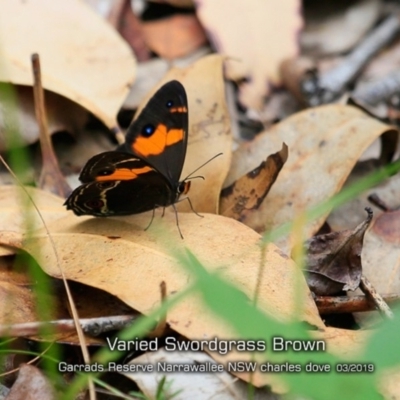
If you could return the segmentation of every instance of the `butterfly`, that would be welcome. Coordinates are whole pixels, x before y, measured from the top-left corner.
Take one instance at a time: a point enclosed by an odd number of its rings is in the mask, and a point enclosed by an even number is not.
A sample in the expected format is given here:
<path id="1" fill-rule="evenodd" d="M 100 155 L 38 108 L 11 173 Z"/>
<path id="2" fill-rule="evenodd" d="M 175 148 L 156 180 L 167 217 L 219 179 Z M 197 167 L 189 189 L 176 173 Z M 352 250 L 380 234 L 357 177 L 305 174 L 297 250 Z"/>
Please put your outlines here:
<path id="1" fill-rule="evenodd" d="M 110 151 L 98 154 L 90 159 L 82 170 L 79 178 L 82 184 L 72 192 L 64 204 L 68 209 L 73 211 L 76 215 L 90 215 L 101 217 L 136 214 L 152 210 L 161 207 L 173 206 L 179 200 L 181 196 L 187 194 L 190 188 L 190 181 L 180 179 L 186 154 L 188 135 L 188 105 L 186 93 L 182 84 L 174 80 L 163 85 L 148 102 L 138 117 L 132 123 L 128 129 L 125 143 L 118 147 L 116 151 Z"/>

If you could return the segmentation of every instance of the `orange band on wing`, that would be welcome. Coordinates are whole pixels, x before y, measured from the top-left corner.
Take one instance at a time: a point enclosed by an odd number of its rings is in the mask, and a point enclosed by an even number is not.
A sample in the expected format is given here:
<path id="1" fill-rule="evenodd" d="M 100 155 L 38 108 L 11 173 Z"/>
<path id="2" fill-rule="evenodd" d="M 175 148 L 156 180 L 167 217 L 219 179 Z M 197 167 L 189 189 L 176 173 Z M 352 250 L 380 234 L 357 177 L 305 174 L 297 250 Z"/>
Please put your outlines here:
<path id="1" fill-rule="evenodd" d="M 116 169 L 113 174 L 104 176 L 98 176 L 96 177 L 96 181 L 100 181 L 121 180 L 129 180 L 134 179 L 138 177 L 138 175 L 143 174 L 149 172 L 153 170 L 151 167 L 147 166 L 146 167 L 134 169 L 130 169 L 124 168 Z"/>
<path id="2" fill-rule="evenodd" d="M 178 107 L 172 108 L 170 110 L 171 113 L 187 113 L 187 108 L 183 106 L 182 107 Z"/>
<path id="3" fill-rule="evenodd" d="M 145 156 L 158 155 L 163 153 L 166 146 L 170 146 L 183 140 L 184 130 L 182 129 L 171 129 L 167 131 L 167 127 L 163 124 L 159 124 L 156 129 L 152 136 L 148 138 L 144 137 L 138 137 L 132 145 L 133 151 L 140 155 Z"/>

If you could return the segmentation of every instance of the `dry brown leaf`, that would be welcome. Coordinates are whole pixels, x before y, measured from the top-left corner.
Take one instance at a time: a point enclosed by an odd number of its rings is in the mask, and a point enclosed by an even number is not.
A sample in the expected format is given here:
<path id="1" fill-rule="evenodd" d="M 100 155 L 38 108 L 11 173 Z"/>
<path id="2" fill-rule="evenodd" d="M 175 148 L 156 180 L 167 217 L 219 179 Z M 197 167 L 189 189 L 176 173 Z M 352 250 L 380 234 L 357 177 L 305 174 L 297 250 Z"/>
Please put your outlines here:
<path id="1" fill-rule="evenodd" d="M 28 275 L 25 265 L 15 267 L 15 261 L 13 257 L 0 257 L 0 305 L 0 325 L 16 324 L 30 322 L 41 322 L 45 320 L 37 308 L 38 301 L 35 283 Z M 92 287 L 72 283 L 70 285 L 71 291 L 81 318 L 92 318 L 128 314 L 134 314 L 133 310 L 116 298 L 105 292 Z M 57 320 L 70 318 L 65 291 L 63 287 L 58 289 L 57 293 L 49 294 L 42 293 L 42 302 L 45 298 L 46 303 L 51 305 L 47 312 L 51 312 L 50 319 Z M 32 340 L 54 341 L 76 345 L 80 345 L 77 333 L 65 332 L 61 326 L 60 331 L 53 331 L 52 336 L 34 335 L 29 335 Z M 87 343 L 98 345 L 104 343 L 99 339 L 86 336 Z M 50 285 L 54 290 L 57 286 L 54 281 Z"/>
<path id="2" fill-rule="evenodd" d="M 38 229 L 43 227 L 43 223 L 37 212 L 30 203 L 26 193 L 19 186 L 5 185 L 0 187 L 0 231 L 4 230 L 11 231 L 21 232 L 26 230 L 28 223 L 34 229 Z M 66 209 L 62 206 L 64 199 L 54 195 L 32 187 L 26 187 L 26 189 L 40 210 L 45 222 L 53 221 L 66 215 Z M 15 254 L 12 250 L 0 245 L 0 256 Z"/>
<path id="3" fill-rule="evenodd" d="M 176 14 L 170 17 L 152 21 L 143 22 L 141 25 L 145 42 L 149 48 L 159 56 L 168 60 L 184 56 L 193 52 L 207 42 L 207 39 L 203 29 L 195 15 L 188 15 Z"/>
<path id="4" fill-rule="evenodd" d="M 45 94 L 47 119 L 50 133 L 54 133 L 60 131 L 76 132 L 82 129 L 88 118 L 88 112 L 78 105 L 70 100 L 55 93 L 47 91 Z M 38 140 L 39 134 L 39 129 L 34 110 L 33 99 L 33 91 L 32 87 L 18 85 L 14 86 L 16 102 L 16 107 L 14 108 L 15 118 L 21 137 L 22 142 L 26 144 L 31 144 Z M 7 118 L 3 115 L 4 109 L 4 105 L 0 103 L 0 132 L 4 132 L 7 128 L 6 124 Z M 4 136 L 0 135 L 0 152 L 5 150 Z"/>
<path id="5" fill-rule="evenodd" d="M 38 229 L 43 227 L 43 223 L 38 214 L 36 209 L 29 203 L 29 199 L 25 191 L 21 187 L 10 185 L 0 186 L 0 231 L 4 230 L 21 232 L 26 230 L 28 224 L 33 229 Z M 65 216 L 67 212 L 63 206 L 64 199 L 44 191 L 31 187 L 25 187 L 25 189 L 38 207 L 46 223 L 48 223 L 52 221 Z"/>
<path id="6" fill-rule="evenodd" d="M 280 84 L 279 71 L 279 65 L 285 59 L 295 56 L 298 51 L 297 36 L 302 24 L 300 12 L 300 2 L 296 0 L 277 2 L 258 0 L 249 0 L 245 2 L 238 0 L 196 0 L 196 11 L 211 40 L 219 52 L 231 58 L 226 62 L 226 74 L 229 79 L 237 80 L 247 78 L 248 82 L 241 85 L 240 99 L 245 106 L 260 109 L 263 99 L 268 93 L 270 84 L 275 85 Z"/>
<path id="7" fill-rule="evenodd" d="M 269 156 L 255 169 L 240 178 L 230 186 L 222 190 L 220 201 L 220 214 L 240 221 L 246 224 L 246 220 L 250 214 L 256 211 L 268 193 L 271 187 L 275 181 L 280 171 L 287 160 L 288 154 L 288 150 L 287 145 L 283 144 L 282 150 Z"/>
<path id="8" fill-rule="evenodd" d="M 363 246 L 364 235 L 370 224 L 373 216 L 372 210 L 367 208 L 368 217 L 364 222 L 359 225 L 352 231 L 348 231 L 335 232 L 314 236 L 305 243 L 305 252 L 306 256 L 304 269 L 306 273 L 306 280 L 311 290 L 318 295 L 330 295 L 338 293 L 342 290 L 346 291 L 350 290 L 354 291 L 359 286 L 362 273 L 361 254 Z"/>
<path id="9" fill-rule="evenodd" d="M 0 21 L 1 50 L 3 63 L 0 69 L 0 80 L 25 85 L 32 85 L 32 77 L 30 58 L 32 53 L 38 53 L 41 57 L 44 88 L 62 95 L 74 101 L 93 113 L 109 127 L 116 126 L 116 115 L 127 94 L 135 73 L 135 61 L 129 48 L 118 35 L 104 20 L 81 1 L 72 0 L 67 3 L 55 1 L 39 0 L 32 2 L 16 2 L 12 0 L 3 0 Z M 41 25 L 39 29 L 32 29 L 33 22 Z"/>
<path id="10" fill-rule="evenodd" d="M 181 267 L 171 255 L 170 249 L 183 250 L 187 247 L 212 271 L 216 271 L 244 292 L 249 299 L 253 298 L 261 261 L 260 236 L 252 230 L 232 219 L 210 214 L 200 218 L 192 213 L 179 213 L 179 224 L 186 239 L 180 240 L 175 224 L 175 215 L 168 211 L 162 220 L 157 217 L 148 231 L 142 231 L 151 217 L 151 213 L 120 218 L 100 219 L 85 217 L 69 217 L 48 226 L 52 236 L 61 266 L 67 278 L 102 289 L 116 296 L 140 313 L 147 314 L 160 304 L 159 283 L 165 280 L 169 298 L 189 287 L 193 277 L 190 272 Z M 261 279 L 258 299 L 260 308 L 265 312 L 283 321 L 297 317 L 323 330 L 323 325 L 311 296 L 294 263 L 271 243 L 266 250 L 265 269 Z M 236 338 L 236 333 L 205 307 L 198 293 L 192 293 L 168 312 L 167 321 L 172 329 L 191 339 L 220 337 L 228 340 Z M 52 243 L 46 235 L 39 233 L 22 244 L 22 237 L 11 240 L 7 235 L 0 233 L 0 242 L 22 248 L 40 260 L 42 268 L 50 275 L 59 278 L 60 274 Z M 299 298 L 293 291 L 293 284 L 301 290 L 304 303 L 303 313 L 294 315 Z M 269 384 L 269 376 L 259 376 L 256 385 Z M 246 356 L 242 353 L 236 353 L 236 358 L 243 360 Z M 250 360 L 251 354 L 246 355 Z"/>
<path id="11" fill-rule="evenodd" d="M 44 400 L 54 400 L 57 398 L 55 395 L 53 386 L 47 377 L 37 368 L 31 365 L 26 364 L 21 366 L 17 379 L 7 396 L 7 400 L 35 400 L 39 399 Z"/>
<path id="12" fill-rule="evenodd" d="M 2 306 L 0 309 L 0 324 L 11 324 L 35 321 L 38 320 L 35 310 L 36 306 L 35 298 L 31 289 L 23 286 L 19 286 L 9 282 L 0 280 L 0 303 Z"/>
<path id="13" fill-rule="evenodd" d="M 351 330 L 326 327 L 323 332 L 314 331 L 310 332 L 313 337 L 317 339 L 323 339 L 326 343 L 328 351 L 333 354 L 345 359 L 354 361 L 354 358 L 361 355 L 365 351 L 365 347 L 373 331 L 371 330 Z"/>
<path id="14" fill-rule="evenodd" d="M 384 139 L 389 138 L 390 134 L 399 135 L 391 127 L 378 121 L 353 107 L 335 104 L 313 108 L 295 114 L 256 137 L 254 141 L 241 147 L 234 154 L 232 166 L 225 185 L 229 184 L 264 160 L 266 155 L 278 151 L 283 141 L 289 146 L 290 156 L 265 200 L 248 224 L 259 232 L 277 227 L 284 223 L 293 221 L 299 213 L 319 204 L 339 192 L 358 159 L 374 140 L 380 136 Z M 307 239 L 316 233 L 326 218 L 325 215 L 306 225 L 304 234 Z M 287 248 L 288 244 L 282 241 L 281 248 Z"/>
<path id="15" fill-rule="evenodd" d="M 222 58 L 217 55 L 211 55 L 201 59 L 192 65 L 184 69 L 174 68 L 170 70 L 142 104 L 146 104 L 147 101 L 162 84 L 175 79 L 181 82 L 186 90 L 188 99 L 189 119 L 189 133 L 188 146 L 183 170 L 181 178 L 186 177 L 206 162 L 219 153 L 223 154 L 199 170 L 195 175 L 205 176 L 205 182 L 199 179 L 192 182 L 189 194 L 194 210 L 201 212 L 217 213 L 221 188 L 229 168 L 231 157 L 231 141 L 230 119 L 225 100 L 224 82 L 222 75 Z M 177 208 L 182 211 L 191 211 L 188 201 L 183 201 L 177 204 Z"/>

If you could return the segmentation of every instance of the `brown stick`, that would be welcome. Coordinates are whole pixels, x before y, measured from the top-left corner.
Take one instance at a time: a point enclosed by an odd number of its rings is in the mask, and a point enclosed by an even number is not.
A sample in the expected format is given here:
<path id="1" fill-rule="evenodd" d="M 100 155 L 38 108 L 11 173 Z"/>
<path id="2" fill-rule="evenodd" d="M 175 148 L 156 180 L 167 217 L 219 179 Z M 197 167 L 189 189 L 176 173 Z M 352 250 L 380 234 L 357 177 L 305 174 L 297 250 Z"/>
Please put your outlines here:
<path id="1" fill-rule="evenodd" d="M 21 337 L 37 335 L 45 328 L 51 328 L 54 332 L 61 333 L 76 332 L 75 323 L 73 319 L 62 319 L 64 320 L 42 321 L 4 325 L 0 325 L 0 336 L 15 337 Z M 113 330 L 119 330 L 131 324 L 137 317 L 130 315 L 123 315 L 119 316 L 115 316 L 94 318 L 80 319 L 79 322 L 84 332 L 93 336 L 98 336 L 99 334 Z"/>
<path id="2" fill-rule="evenodd" d="M 374 305 L 379 312 L 384 316 L 389 319 L 393 319 L 393 313 L 387 304 L 382 297 L 376 290 L 365 276 L 362 276 L 361 279 L 359 288 L 361 289 L 366 296 Z"/>
<path id="3" fill-rule="evenodd" d="M 34 92 L 35 114 L 39 126 L 40 136 L 40 142 L 42 153 L 43 166 L 39 180 L 39 186 L 44 189 L 65 198 L 71 191 L 71 190 L 59 168 L 57 159 L 54 152 L 47 123 L 47 118 L 45 108 L 45 104 L 44 91 L 42 86 L 41 71 L 39 55 L 35 53 L 31 57 L 34 82 L 33 90 Z"/>
<path id="4" fill-rule="evenodd" d="M 167 324 L 167 316 L 166 314 L 162 316 L 157 324 L 157 325 L 153 331 L 149 333 L 148 337 L 160 337 L 164 334 Z M 167 296 L 167 292 L 165 280 L 160 283 L 161 303 L 163 304 L 166 300 Z"/>
<path id="5" fill-rule="evenodd" d="M 349 313 L 358 312 L 373 311 L 377 308 L 370 302 L 366 296 L 360 295 L 358 296 L 315 296 L 314 299 L 320 314 L 326 314 Z M 383 297 L 386 302 L 391 303 L 400 302 L 400 297 L 394 294 L 383 296 Z"/>

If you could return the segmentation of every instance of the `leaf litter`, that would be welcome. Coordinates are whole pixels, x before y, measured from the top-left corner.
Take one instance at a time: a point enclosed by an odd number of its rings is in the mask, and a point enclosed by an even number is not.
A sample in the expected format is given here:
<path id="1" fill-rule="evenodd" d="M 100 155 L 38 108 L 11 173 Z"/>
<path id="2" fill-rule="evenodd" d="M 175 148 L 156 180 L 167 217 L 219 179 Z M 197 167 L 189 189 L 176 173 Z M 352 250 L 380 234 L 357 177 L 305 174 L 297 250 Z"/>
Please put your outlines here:
<path id="1" fill-rule="evenodd" d="M 295 264 L 285 253 L 291 252 L 287 237 L 277 243 L 280 247 L 269 244 L 266 253 L 268 267 L 260 279 L 260 236 L 252 230 L 263 233 L 295 218 L 305 209 L 322 202 L 341 190 L 347 178 L 365 150 L 378 138 L 382 139 L 380 166 L 390 161 L 395 151 L 399 131 L 356 108 L 337 104 L 311 108 L 297 113 L 265 130 L 250 143 L 243 143 L 232 153 L 231 117 L 225 104 L 222 71 L 225 62 L 225 76 L 239 80 L 239 101 L 250 108 L 259 108 L 265 94 L 276 95 L 275 87 L 264 83 L 279 84 L 278 65 L 281 60 L 292 57 L 299 49 L 293 39 L 301 22 L 297 13 L 298 2 L 292 2 L 285 23 L 279 30 L 288 40 L 270 60 L 264 44 L 253 51 L 260 63 L 248 62 L 251 49 L 219 26 L 221 7 L 206 1 L 196 2 L 199 19 L 221 52 L 228 56 L 228 61 L 220 56 L 200 56 L 200 60 L 183 70 L 171 69 L 153 90 L 168 80 L 177 79 L 183 83 L 188 93 L 190 114 L 189 143 L 183 177 L 219 152 L 224 154 L 200 170 L 206 181 L 196 181 L 190 194 L 195 210 L 206 214 L 201 218 L 189 212 L 186 204 L 179 204 L 179 222 L 185 235 L 184 244 L 176 241 L 175 215 L 168 211 L 162 220 L 157 214 L 152 226 L 145 232 L 151 214 L 102 220 L 85 217 L 77 218 L 60 207 L 63 200 L 36 189 L 34 198 L 43 214 L 55 248 L 34 213 L 29 210 L 29 218 L 33 223 L 31 234 L 25 235 L 24 207 L 14 200 L 21 197 L 13 187 L 0 187 L 0 229 L 1 255 L 13 254 L 14 249 L 23 249 L 34 256 L 49 275 L 59 278 L 54 251 L 58 252 L 63 270 L 68 279 L 102 289 L 124 302 L 128 308 L 126 312 L 135 310 L 147 315 L 160 304 L 159 283 L 165 278 L 169 298 L 182 291 L 192 280 L 190 273 L 178 267 L 169 250 L 187 245 L 212 271 L 216 271 L 242 290 L 246 299 L 253 299 L 258 282 L 260 286 L 259 305 L 264 312 L 284 320 L 290 320 L 297 300 L 292 293 L 296 281 L 306 305 L 298 318 L 320 329 L 313 336 L 321 337 L 342 356 L 351 355 L 355 347 L 362 351 L 369 333 L 325 327 L 303 278 L 299 278 Z M 390 210 L 376 218 L 368 232 L 364 233 L 370 221 L 364 222 L 352 232 L 330 233 L 314 237 L 327 218 L 328 213 L 306 226 L 304 233 L 315 260 L 307 263 L 314 266 L 312 274 L 329 278 L 329 286 L 354 289 L 360 282 L 361 267 L 372 282 L 380 275 L 377 265 L 385 264 L 384 284 L 373 283 L 378 290 L 398 292 L 396 282 L 398 260 L 397 247 L 397 210 Z M 45 87 L 76 101 L 101 119 L 110 127 L 115 126 L 116 111 L 122 103 L 127 82 L 134 77 L 134 59 L 115 41 L 115 50 L 120 52 L 113 62 L 120 57 L 133 67 L 130 71 L 115 75 L 115 79 L 106 79 L 103 65 L 101 90 L 107 91 L 108 82 L 115 95 L 107 98 L 100 92 L 84 93 L 72 83 L 67 75 L 58 87 L 52 86 L 49 76 L 55 76 L 66 69 L 51 70 L 46 57 Z M 169 327 L 191 340 L 203 335 L 215 335 L 226 338 L 235 337 L 221 321 L 216 320 L 203 306 L 198 296 L 193 294 L 166 315 Z M 204 43 L 204 33 L 188 25 L 188 33 L 179 46 L 166 46 L 154 31 L 153 48 L 171 58 L 190 56 Z M 6 272 L 2 286 L 15 295 L 21 288 L 22 309 L 33 302 L 27 292 Z M 266 173 L 269 157 L 278 152 L 283 143 L 287 144 L 289 156 L 281 154 L 272 174 Z M 370 7 L 369 21 L 364 20 L 362 29 L 366 30 L 376 16 L 377 2 L 365 1 L 359 6 Z M 16 68 L 9 80 L 14 83 L 30 84 L 27 71 L 23 73 Z M 104 295 L 100 294 L 99 300 L 86 289 L 79 303 L 80 314 L 85 315 L 85 309 L 81 308 L 86 296 L 93 297 L 94 308 Z M 250 31 L 263 32 L 253 23 L 259 16 L 242 13 L 248 16 L 246 23 Z M 223 187 L 230 185 L 235 195 L 226 209 Z M 262 183 L 249 184 L 249 178 L 268 175 Z M 7 54 L 18 53 L 22 64 L 27 64 L 30 54 L 25 61 L 17 46 Z M 227 214 L 227 208 L 232 216 L 250 227 L 215 214 Z M 330 253 L 317 248 L 322 239 Z M 187 38 L 191 46 L 180 52 Z M 256 379 L 257 385 L 271 382 Z M 336 264 L 333 272 L 325 268 Z M 77 93 L 85 98 L 78 102 Z M 269 66 L 261 72 L 264 62 Z M 79 9 L 88 19 L 93 18 Z M 155 92 L 146 90 L 148 97 Z"/>

